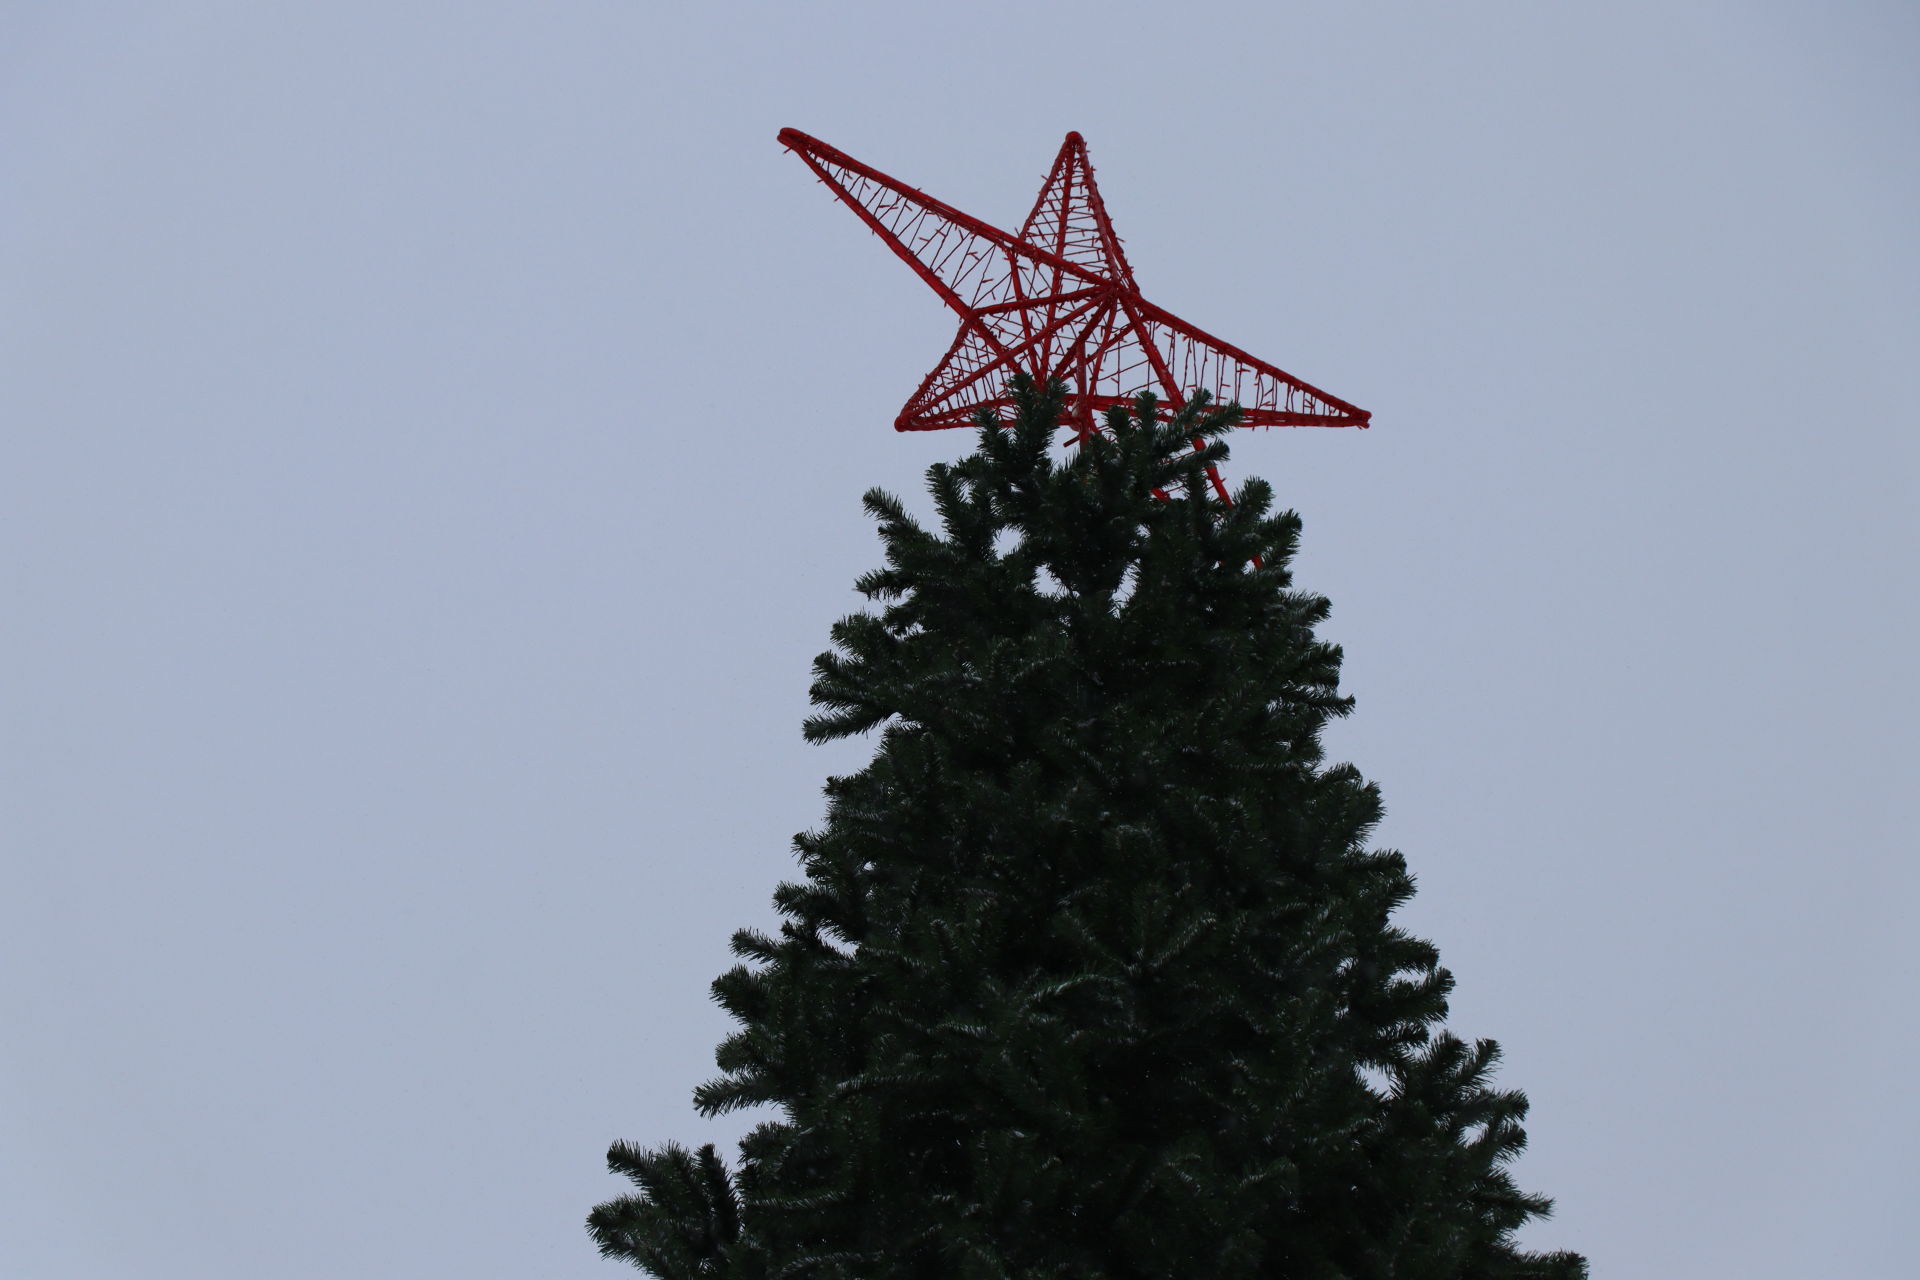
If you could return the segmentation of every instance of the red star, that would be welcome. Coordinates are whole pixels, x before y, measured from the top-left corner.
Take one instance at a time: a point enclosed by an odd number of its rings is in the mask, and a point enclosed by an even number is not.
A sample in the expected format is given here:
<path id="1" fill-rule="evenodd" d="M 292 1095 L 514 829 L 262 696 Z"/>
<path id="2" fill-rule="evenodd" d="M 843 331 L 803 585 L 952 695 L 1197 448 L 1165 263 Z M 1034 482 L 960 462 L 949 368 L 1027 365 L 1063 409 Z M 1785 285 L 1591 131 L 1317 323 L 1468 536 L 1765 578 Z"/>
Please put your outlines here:
<path id="1" fill-rule="evenodd" d="M 1013 372 L 1064 380 L 1069 392 L 1066 420 L 1083 434 L 1095 429 L 1104 410 L 1152 389 L 1169 411 L 1202 389 L 1243 407 L 1243 426 L 1367 426 L 1370 415 L 1190 325 L 1142 298 L 1099 194 L 1081 135 L 1069 132 L 1030 215 L 1016 237 L 964 214 L 796 130 L 784 129 L 778 140 L 798 156 L 961 316 L 960 330 L 951 348 L 902 409 L 894 424 L 898 430 L 927 430 L 969 425 L 978 409 L 1009 410 L 1003 384 Z"/>

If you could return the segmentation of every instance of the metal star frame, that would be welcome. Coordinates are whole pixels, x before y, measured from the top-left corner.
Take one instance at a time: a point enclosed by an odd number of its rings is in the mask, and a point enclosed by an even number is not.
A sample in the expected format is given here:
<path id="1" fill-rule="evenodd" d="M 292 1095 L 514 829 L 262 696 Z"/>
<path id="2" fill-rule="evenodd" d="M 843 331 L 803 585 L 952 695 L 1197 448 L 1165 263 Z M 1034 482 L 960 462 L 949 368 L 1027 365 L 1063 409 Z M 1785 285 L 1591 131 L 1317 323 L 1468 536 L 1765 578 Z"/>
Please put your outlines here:
<path id="1" fill-rule="evenodd" d="M 950 349 L 899 412 L 896 430 L 931 430 L 970 425 L 982 407 L 1004 418 L 1012 410 L 1003 385 L 1015 371 L 1041 382 L 1058 377 L 1069 390 L 1063 422 L 1083 435 L 1096 430 L 1105 410 L 1152 389 L 1167 414 L 1201 390 L 1242 407 L 1242 426 L 1367 427 L 1371 415 L 1175 317 L 1143 298 L 1106 211 L 1080 133 L 1068 132 L 1033 209 L 1016 236 L 973 218 L 795 129 L 783 129 L 778 137 L 961 317 L 960 329 Z M 1211 467 L 1208 476 L 1221 499 L 1228 494 Z"/>

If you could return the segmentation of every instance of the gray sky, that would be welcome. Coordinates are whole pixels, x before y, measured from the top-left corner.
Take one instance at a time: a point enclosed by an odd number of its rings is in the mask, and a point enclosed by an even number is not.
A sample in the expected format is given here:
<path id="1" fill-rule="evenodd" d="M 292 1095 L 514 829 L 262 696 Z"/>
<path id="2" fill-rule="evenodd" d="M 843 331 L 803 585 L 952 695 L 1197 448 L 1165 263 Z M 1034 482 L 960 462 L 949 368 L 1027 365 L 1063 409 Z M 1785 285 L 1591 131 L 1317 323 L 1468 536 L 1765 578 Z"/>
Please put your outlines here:
<path id="1" fill-rule="evenodd" d="M 1504 1043 L 1504 1079 L 1535 1102 L 1520 1182 L 1560 1201 L 1530 1243 L 1586 1250 L 1601 1276 L 1882 1277 L 1911 1274 L 1914 1023 L 1914 518 L 1920 16 L 1907 4 L 1189 4 L 88 3 L 0 4 L 0 565 L 0 839 L 0 1272 L 12 1277 L 614 1276 L 581 1231 L 612 1138 L 732 1141 L 753 1117 L 700 1122 L 687 1100 L 727 1024 L 706 997 L 733 927 L 766 922 L 792 834 L 820 817 L 819 783 L 865 753 L 801 743 L 808 665 L 877 549 L 857 496 L 873 483 L 918 496 L 921 468 L 967 447 L 965 434 L 894 435 L 889 423 L 953 333 L 940 303 L 773 141 L 790 124 L 999 225 L 1018 224 L 1066 130 L 1081 130 L 1148 297 L 1376 415 L 1373 431 L 1244 434 L 1228 475 L 1264 474 L 1307 519 L 1301 581 L 1330 595 L 1358 710 L 1331 745 L 1380 782 L 1422 892 L 1405 916 L 1459 976 L 1453 1027 Z"/>

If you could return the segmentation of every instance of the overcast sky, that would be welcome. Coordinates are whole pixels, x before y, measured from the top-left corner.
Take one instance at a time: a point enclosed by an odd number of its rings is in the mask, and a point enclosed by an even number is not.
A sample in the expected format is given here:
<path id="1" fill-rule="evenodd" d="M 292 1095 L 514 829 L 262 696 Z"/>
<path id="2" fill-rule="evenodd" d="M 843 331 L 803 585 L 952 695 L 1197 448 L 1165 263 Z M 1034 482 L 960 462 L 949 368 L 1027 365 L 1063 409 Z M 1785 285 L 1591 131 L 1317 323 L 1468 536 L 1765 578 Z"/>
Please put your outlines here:
<path id="1" fill-rule="evenodd" d="M 866 744 L 803 745 L 808 665 L 878 552 L 857 498 L 872 484 L 921 498 L 921 469 L 969 447 L 965 433 L 896 436 L 890 422 L 953 335 L 940 302 L 773 140 L 793 125 L 993 223 L 1018 225 L 1067 129 L 1082 131 L 1141 285 L 1152 300 L 1374 414 L 1373 430 L 1243 434 L 1227 475 L 1266 475 L 1307 523 L 1300 582 L 1329 596 L 1357 710 L 1330 745 L 1379 783 L 1422 892 L 1405 914 L 1459 978 L 1452 1027 L 1505 1045 L 1502 1081 L 1534 1100 L 1520 1182 L 1559 1201 L 1528 1243 L 1585 1250 L 1600 1276 L 1905 1279 L 1915 1248 L 1915 712 L 1920 13 L 1905 3 L 1328 4 L 1244 3 L 94 3 L 0 3 L 0 827 L 0 1272 L 11 1278 L 612 1277 L 579 1225 L 590 1205 L 624 1189 L 601 1164 L 611 1139 L 731 1142 L 755 1117 L 701 1122 L 688 1101 L 728 1024 L 707 999 L 733 927 L 762 924 L 827 773 L 857 767 Z"/>

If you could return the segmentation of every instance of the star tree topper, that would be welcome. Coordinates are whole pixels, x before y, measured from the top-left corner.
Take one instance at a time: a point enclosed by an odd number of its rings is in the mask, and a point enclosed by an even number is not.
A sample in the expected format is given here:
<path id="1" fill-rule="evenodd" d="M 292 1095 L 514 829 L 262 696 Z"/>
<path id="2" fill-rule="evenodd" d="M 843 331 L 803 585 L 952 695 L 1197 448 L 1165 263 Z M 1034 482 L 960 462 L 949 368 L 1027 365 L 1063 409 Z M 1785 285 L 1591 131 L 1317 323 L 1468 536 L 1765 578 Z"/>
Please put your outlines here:
<path id="1" fill-rule="evenodd" d="M 1008 376 L 1023 371 L 1039 383 L 1058 377 L 1069 390 L 1064 422 L 1083 435 L 1095 430 L 1105 410 L 1151 389 L 1168 412 L 1201 390 L 1242 407 L 1244 426 L 1367 427 L 1370 415 L 1162 310 L 1142 297 L 1098 191 L 1081 134 L 1068 133 L 1032 210 L 1017 236 L 975 219 L 792 128 L 777 136 L 960 316 L 960 329 L 949 351 L 899 412 L 896 430 L 928 430 L 970 425 L 982 407 L 1002 416 L 1012 409 L 1003 389 Z M 1209 467 L 1212 485 L 1224 500 L 1225 488 Z"/>

